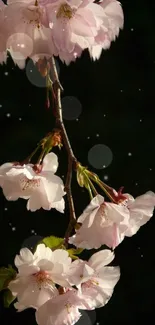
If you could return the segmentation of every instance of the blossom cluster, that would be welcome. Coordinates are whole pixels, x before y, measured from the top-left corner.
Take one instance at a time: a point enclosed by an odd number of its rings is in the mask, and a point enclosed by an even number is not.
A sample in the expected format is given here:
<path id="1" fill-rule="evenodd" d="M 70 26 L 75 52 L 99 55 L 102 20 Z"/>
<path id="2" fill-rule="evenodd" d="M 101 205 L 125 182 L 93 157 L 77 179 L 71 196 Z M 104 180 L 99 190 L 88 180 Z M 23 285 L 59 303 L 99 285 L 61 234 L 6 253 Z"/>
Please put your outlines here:
<path id="1" fill-rule="evenodd" d="M 122 190 L 117 193 L 114 189 L 113 194 L 116 199 L 117 199 L 115 203 L 111 202 L 106 202 L 104 197 L 98 193 L 92 200 L 77 220 L 78 228 L 73 236 L 69 238 L 69 243 L 77 247 L 87 249 L 97 249 L 104 245 L 110 248 L 115 249 L 123 240 L 126 236 L 130 237 L 136 233 L 142 225 L 143 225 L 152 217 L 155 205 L 155 194 L 150 191 L 134 199 L 132 195 L 126 193 L 122 193 Z M 7 200 L 15 201 L 21 198 L 27 200 L 27 209 L 31 211 L 35 211 L 41 208 L 48 210 L 54 208 L 64 214 L 65 204 L 64 197 L 66 193 L 64 189 L 64 185 L 62 179 L 54 173 L 58 170 L 58 158 L 56 154 L 51 152 L 45 156 L 41 165 L 10 163 L 6 163 L 0 166 L 0 185 Z"/>
<path id="2" fill-rule="evenodd" d="M 58 56 L 61 60 L 67 64 L 81 56 L 83 50 L 88 49 L 90 55 L 93 60 L 99 59 L 102 49 L 108 49 L 112 41 L 114 41 L 119 34 L 119 30 L 123 28 L 124 20 L 121 4 L 116 0 L 102 0 L 95 4 L 93 0 L 8 0 L 6 5 L 0 0 L 0 63 L 6 62 L 7 58 L 7 51 L 9 51 L 15 63 L 21 68 L 25 68 L 25 61 L 28 56 L 35 62 L 44 57 L 48 59 L 53 55 Z"/>
<path id="3" fill-rule="evenodd" d="M 80 310 L 92 310 L 96 308 L 104 306 L 108 301 L 113 293 L 114 287 L 118 281 L 120 276 L 120 272 L 119 267 L 106 266 L 114 260 L 114 253 L 109 250 L 102 250 L 92 255 L 90 259 L 86 261 L 79 259 L 72 261 L 67 251 L 62 249 L 57 249 L 53 251 L 43 244 L 39 244 L 34 254 L 32 254 L 30 250 L 26 248 L 21 249 L 20 254 L 15 257 L 15 264 L 18 269 L 18 273 L 15 280 L 11 281 L 9 285 L 9 288 L 18 301 L 14 304 L 18 311 L 21 311 L 27 308 L 32 308 L 36 309 L 36 320 L 39 325 L 63 325 L 61 324 L 71 325 L 75 324 L 81 316 Z"/>

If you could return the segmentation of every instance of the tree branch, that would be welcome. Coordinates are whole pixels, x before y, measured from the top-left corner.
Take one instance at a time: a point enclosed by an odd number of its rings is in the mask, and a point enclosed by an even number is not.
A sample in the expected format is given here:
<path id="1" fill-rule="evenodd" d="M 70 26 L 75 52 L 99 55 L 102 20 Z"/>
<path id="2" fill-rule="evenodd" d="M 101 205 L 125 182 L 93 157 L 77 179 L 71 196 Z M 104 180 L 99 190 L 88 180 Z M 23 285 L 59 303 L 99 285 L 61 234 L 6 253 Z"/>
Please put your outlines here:
<path id="1" fill-rule="evenodd" d="M 68 227 L 65 234 L 66 244 L 67 246 L 68 242 L 68 239 L 72 231 L 74 226 L 76 223 L 76 218 L 73 199 L 72 194 L 71 188 L 72 174 L 72 170 L 75 166 L 76 168 L 77 161 L 76 157 L 75 157 L 68 137 L 64 124 L 62 115 L 61 96 L 61 92 L 63 89 L 61 85 L 59 80 L 57 71 L 54 57 L 52 57 L 50 61 L 52 73 L 53 73 L 53 78 L 54 80 L 53 85 L 55 96 L 55 105 L 56 123 L 56 127 L 60 128 L 63 142 L 68 156 L 68 167 L 65 186 L 65 190 L 67 194 L 68 204 L 69 204 L 70 220 Z"/>

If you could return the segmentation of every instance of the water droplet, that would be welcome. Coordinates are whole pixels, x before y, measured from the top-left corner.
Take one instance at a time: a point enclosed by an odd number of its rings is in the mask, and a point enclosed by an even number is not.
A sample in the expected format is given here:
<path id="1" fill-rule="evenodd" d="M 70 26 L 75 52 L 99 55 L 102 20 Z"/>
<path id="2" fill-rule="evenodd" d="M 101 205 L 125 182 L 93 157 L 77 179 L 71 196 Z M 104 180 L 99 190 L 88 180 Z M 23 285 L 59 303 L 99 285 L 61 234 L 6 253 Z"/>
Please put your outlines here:
<path id="1" fill-rule="evenodd" d="M 75 120 L 75 118 L 78 122 L 78 118 L 82 111 L 82 106 L 80 102 L 76 97 L 70 96 L 66 96 L 62 98 L 62 114 L 64 119 L 69 120 Z"/>
<path id="2" fill-rule="evenodd" d="M 8 72 L 3 73 L 6 75 L 4 76 L 8 76 Z"/>
<path id="3" fill-rule="evenodd" d="M 103 179 L 104 177 L 104 180 L 108 180 L 109 176 L 108 178 L 108 175 L 104 175 Z"/>
<path id="4" fill-rule="evenodd" d="M 16 227 L 12 227 L 12 231 L 15 231 L 16 229 Z"/>
<path id="5" fill-rule="evenodd" d="M 101 135 L 97 134 L 96 133 L 96 137 L 99 137 Z"/>
<path id="6" fill-rule="evenodd" d="M 21 119 L 23 118 L 19 118 L 19 121 L 23 120 Z"/>
<path id="7" fill-rule="evenodd" d="M 128 156 L 132 156 L 132 153 L 130 152 L 129 151 Z"/>
<path id="8" fill-rule="evenodd" d="M 9 118 L 11 115 L 12 114 L 8 113 L 5 115 Z"/>
<path id="9" fill-rule="evenodd" d="M 110 165 L 112 161 L 113 157 L 113 155 L 111 149 L 107 146 L 103 144 L 99 144 L 95 145 L 89 150 L 88 155 L 88 160 L 91 165 L 95 168 L 98 169 L 102 169 Z"/>

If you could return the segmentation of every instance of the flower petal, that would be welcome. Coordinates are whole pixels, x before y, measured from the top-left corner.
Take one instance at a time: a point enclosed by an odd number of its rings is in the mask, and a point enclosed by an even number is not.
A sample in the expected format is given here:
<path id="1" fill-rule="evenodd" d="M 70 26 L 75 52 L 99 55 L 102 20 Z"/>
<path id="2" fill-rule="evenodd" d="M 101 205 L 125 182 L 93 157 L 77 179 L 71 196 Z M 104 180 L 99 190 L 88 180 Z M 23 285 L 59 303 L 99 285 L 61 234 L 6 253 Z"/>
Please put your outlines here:
<path id="1" fill-rule="evenodd" d="M 102 250 L 92 255 L 90 259 L 89 260 L 89 265 L 94 269 L 98 270 L 102 267 L 111 263 L 114 258 L 114 253 L 107 249 L 103 250 Z"/>
<path id="2" fill-rule="evenodd" d="M 55 173 L 57 171 L 58 165 L 58 158 L 56 154 L 52 152 L 50 153 L 49 153 L 44 157 L 43 162 L 43 166 L 42 171 L 49 171 Z"/>

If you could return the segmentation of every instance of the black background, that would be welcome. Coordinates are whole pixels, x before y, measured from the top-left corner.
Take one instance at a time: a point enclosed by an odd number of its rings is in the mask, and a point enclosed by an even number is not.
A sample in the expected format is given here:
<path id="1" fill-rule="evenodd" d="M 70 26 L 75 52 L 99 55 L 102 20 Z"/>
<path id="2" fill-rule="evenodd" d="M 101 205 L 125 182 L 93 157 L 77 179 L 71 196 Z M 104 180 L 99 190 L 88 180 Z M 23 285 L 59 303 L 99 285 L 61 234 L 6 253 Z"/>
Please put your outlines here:
<path id="1" fill-rule="evenodd" d="M 102 180 L 106 174 L 108 178 L 107 184 L 117 189 L 125 185 L 125 191 L 135 196 L 142 194 L 149 190 L 155 191 L 155 110 L 154 106 L 155 98 L 155 6 L 153 1 L 122 0 L 125 17 L 125 26 L 116 42 L 112 44 L 110 50 L 104 52 L 98 62 L 91 62 L 87 52 L 79 59 L 68 67 L 59 62 L 60 68 L 60 80 L 65 90 L 62 96 L 76 96 L 82 104 L 82 112 L 78 120 L 64 122 L 74 151 L 80 162 L 98 173 Z M 121 245 L 115 250 L 116 256 L 114 264 L 121 267 L 121 278 L 109 303 L 104 307 L 86 315 L 90 316 L 90 324 L 100 323 L 106 325 L 120 324 L 118 325 L 153 323 L 154 319 L 155 300 L 154 296 L 155 286 L 155 221 L 154 216 L 147 225 L 143 226 L 135 236 L 125 239 Z M 46 89 L 34 86 L 28 79 L 25 70 L 19 70 L 9 58 L 7 65 L 0 66 L 0 128 L 0 163 L 23 160 L 31 153 L 40 139 L 54 127 L 54 119 L 51 112 L 45 108 Z M 10 202 L 6 201 L 1 192 L 0 199 L 0 265 L 4 266 L 13 263 L 14 257 L 25 243 L 31 244 L 30 236 L 45 236 L 53 234 L 63 237 L 68 221 L 68 209 L 64 215 L 54 210 L 47 212 L 41 209 L 35 213 L 26 211 L 25 201 Z M 98 171 L 89 164 L 88 157 L 88 152 L 94 145 L 99 143 L 107 145 L 113 153 L 113 162 L 106 168 Z M 1 303 L 0 308 L 0 324 L 35 324 L 34 314 L 30 309 L 18 314 L 14 308 L 4 309 Z M 89 197 L 76 183 L 75 178 L 72 185 L 77 215 L 78 216 L 89 201 Z M 66 154 L 64 150 L 54 150 L 59 156 L 59 164 L 58 175 L 65 175 L 67 166 Z M 80 322 L 87 325 L 88 319 L 83 318 Z"/>

